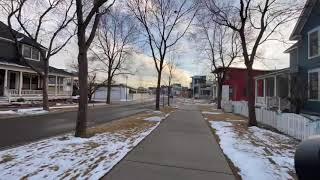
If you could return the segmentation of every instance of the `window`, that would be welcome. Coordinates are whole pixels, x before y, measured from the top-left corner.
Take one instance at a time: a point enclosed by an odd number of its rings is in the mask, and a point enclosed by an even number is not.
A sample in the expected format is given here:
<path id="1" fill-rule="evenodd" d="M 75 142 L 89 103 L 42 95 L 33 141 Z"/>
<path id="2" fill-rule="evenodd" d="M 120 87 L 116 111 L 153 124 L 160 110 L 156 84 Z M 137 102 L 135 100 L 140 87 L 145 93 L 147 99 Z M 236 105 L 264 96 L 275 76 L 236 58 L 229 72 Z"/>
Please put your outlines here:
<path id="1" fill-rule="evenodd" d="M 309 74 L 309 99 L 312 99 L 317 100 L 318 98 L 318 92 L 319 84 L 318 77 L 319 79 L 318 72 L 312 72 L 310 73 Z"/>
<path id="2" fill-rule="evenodd" d="M 320 55 L 319 43 L 320 37 L 319 39 L 320 30 L 318 27 L 317 29 L 310 32 L 309 31 L 308 38 L 308 46 L 309 46 L 308 50 L 309 58 L 311 58 L 316 57 Z"/>
<path id="3" fill-rule="evenodd" d="M 39 50 L 31 46 L 27 45 L 24 44 L 23 47 L 23 56 L 28 59 L 35 60 L 39 61 L 40 59 L 40 54 Z"/>
<path id="4" fill-rule="evenodd" d="M 31 58 L 32 50 L 31 46 L 23 45 L 23 56 L 26 58 Z"/>
<path id="5" fill-rule="evenodd" d="M 32 48 L 32 59 L 39 60 L 40 58 L 39 59 L 40 55 L 40 54 L 38 50 L 34 48 Z"/>

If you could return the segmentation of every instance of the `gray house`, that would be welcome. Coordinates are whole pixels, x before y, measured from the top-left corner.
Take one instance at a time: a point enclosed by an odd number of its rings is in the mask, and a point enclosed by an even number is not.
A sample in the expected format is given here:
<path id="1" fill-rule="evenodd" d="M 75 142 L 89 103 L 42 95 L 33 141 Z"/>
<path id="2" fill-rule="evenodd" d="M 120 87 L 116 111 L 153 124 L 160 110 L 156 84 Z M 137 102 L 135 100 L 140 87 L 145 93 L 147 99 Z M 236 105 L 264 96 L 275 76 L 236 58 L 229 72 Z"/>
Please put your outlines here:
<path id="1" fill-rule="evenodd" d="M 257 92 L 256 101 L 256 106 L 273 107 L 279 107 L 280 110 L 287 109 L 290 105 L 286 99 L 291 96 L 291 92 L 292 86 L 300 86 L 296 84 L 289 83 L 293 77 L 297 77 L 308 83 L 305 86 L 306 93 L 308 99 L 303 108 L 304 111 L 311 112 L 320 113 L 320 53 L 320 1 L 316 0 L 307 0 L 304 8 L 290 36 L 290 40 L 297 42 L 295 44 L 285 51 L 285 53 L 289 53 L 290 61 L 290 67 L 261 76 L 254 77 L 257 81 L 256 94 Z"/>
<path id="2" fill-rule="evenodd" d="M 31 65 L 39 71 L 43 71 L 43 62 L 38 49 L 34 48 L 35 45 L 33 41 L 23 34 L 15 31 L 21 45 L 21 53 L 24 57 L 25 61 L 19 60 L 17 51 L 16 50 L 13 37 L 12 37 L 8 26 L 0 21 L 0 102 L 3 103 L 13 101 L 15 101 L 20 98 L 28 100 L 41 100 L 42 96 L 42 78 L 29 66 Z M 72 92 L 73 74 L 50 66 L 49 69 L 49 88 L 48 86 L 49 99 L 64 99 L 71 98 Z M 43 51 L 48 50 L 42 46 Z"/>

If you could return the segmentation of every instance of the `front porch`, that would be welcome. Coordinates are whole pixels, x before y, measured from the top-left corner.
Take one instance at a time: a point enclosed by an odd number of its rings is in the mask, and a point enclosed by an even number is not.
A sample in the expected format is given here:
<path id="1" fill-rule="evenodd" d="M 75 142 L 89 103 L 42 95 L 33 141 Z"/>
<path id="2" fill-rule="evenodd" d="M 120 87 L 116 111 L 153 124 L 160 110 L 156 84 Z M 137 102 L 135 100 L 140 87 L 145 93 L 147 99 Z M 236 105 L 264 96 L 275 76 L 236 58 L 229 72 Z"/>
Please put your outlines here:
<path id="1" fill-rule="evenodd" d="M 28 100 L 42 100 L 42 80 L 40 76 L 36 73 L 31 71 L 26 71 L 6 69 L 0 69 L 0 97 L 5 98 L 9 101 L 15 101 L 21 98 Z M 50 74 L 48 84 L 48 91 L 49 99 L 53 99 L 70 98 L 72 95 L 72 85 L 73 81 L 72 77 L 68 77 L 55 74 Z"/>
<path id="2" fill-rule="evenodd" d="M 283 69 L 278 71 L 255 77 L 255 105 L 258 107 L 262 107 L 268 109 L 272 109 L 281 111 L 286 110 L 290 110 L 290 103 L 288 99 L 290 96 L 290 82 L 289 84 L 290 76 L 290 70 L 288 69 Z"/>

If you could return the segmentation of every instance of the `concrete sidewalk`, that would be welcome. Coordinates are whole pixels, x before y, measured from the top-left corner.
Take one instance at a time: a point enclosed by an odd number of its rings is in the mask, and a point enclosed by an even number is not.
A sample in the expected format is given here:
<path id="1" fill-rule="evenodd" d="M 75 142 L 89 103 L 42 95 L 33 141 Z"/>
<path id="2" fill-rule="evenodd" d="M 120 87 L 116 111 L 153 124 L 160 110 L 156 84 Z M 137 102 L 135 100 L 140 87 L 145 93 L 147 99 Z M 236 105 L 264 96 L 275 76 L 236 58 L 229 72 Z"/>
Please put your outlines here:
<path id="1" fill-rule="evenodd" d="M 102 179 L 113 180 L 187 180 L 211 180 L 215 179 L 220 180 L 226 180 L 235 179 L 229 166 L 218 144 L 212 134 L 210 129 L 202 117 L 199 111 L 193 106 L 186 106 L 171 115 L 151 134 L 132 151 Z"/>

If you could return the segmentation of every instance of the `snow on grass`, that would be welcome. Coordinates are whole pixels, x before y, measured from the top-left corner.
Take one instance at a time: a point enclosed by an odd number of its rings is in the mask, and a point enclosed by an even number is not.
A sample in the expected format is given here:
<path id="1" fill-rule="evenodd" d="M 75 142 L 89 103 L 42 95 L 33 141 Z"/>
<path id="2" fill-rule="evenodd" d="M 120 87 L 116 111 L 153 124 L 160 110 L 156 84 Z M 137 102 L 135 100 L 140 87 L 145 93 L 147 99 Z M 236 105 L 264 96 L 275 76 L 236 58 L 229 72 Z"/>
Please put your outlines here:
<path id="1" fill-rule="evenodd" d="M 233 163 L 240 171 L 239 173 L 243 180 L 267 180 L 274 179 L 272 180 L 293 179 L 292 174 L 294 174 L 294 153 L 296 144 L 295 140 L 283 135 L 267 130 L 256 127 L 251 127 L 243 131 L 238 131 L 233 123 L 220 121 L 211 121 L 211 127 L 214 128 L 216 133 L 219 137 L 220 141 L 220 145 L 223 151 Z"/>
<path id="2" fill-rule="evenodd" d="M 121 130 L 113 133 L 109 132 L 97 134 L 90 138 L 76 138 L 71 134 L 55 137 L 12 149 L 5 150 L 0 152 L 0 179 L 98 179 L 102 177 L 142 140 L 158 126 L 160 122 L 154 123 L 143 130 L 129 136 L 126 134 L 133 132 L 130 130 Z"/>
<path id="3" fill-rule="evenodd" d="M 45 110 L 42 109 L 44 108 L 29 108 L 27 109 L 19 109 L 17 110 L 17 114 L 21 115 L 25 115 L 40 114 L 44 114 L 49 112 Z"/>
<path id="4" fill-rule="evenodd" d="M 213 115 L 222 114 L 221 112 L 213 112 L 207 111 L 203 111 L 202 114 L 209 114 Z"/>
<path id="5" fill-rule="evenodd" d="M 11 110 L 7 110 L 9 111 L 0 111 L 0 114 L 16 114 L 16 112 Z"/>
<path id="6" fill-rule="evenodd" d="M 160 121 L 164 118 L 157 116 L 151 116 L 153 117 L 149 117 L 144 119 L 145 121 L 156 122 L 162 122 Z"/>

